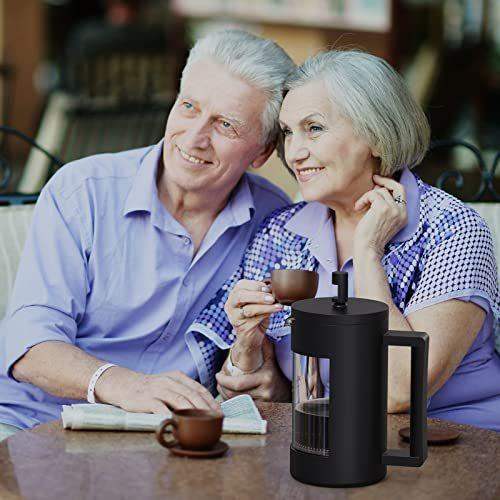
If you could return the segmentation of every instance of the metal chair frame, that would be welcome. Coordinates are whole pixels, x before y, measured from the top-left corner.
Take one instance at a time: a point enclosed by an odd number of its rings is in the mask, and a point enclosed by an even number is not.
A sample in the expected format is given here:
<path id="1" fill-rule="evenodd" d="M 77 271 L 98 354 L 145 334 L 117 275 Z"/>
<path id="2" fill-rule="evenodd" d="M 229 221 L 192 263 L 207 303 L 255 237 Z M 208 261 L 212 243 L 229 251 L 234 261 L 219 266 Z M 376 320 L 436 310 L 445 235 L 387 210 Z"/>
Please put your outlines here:
<path id="1" fill-rule="evenodd" d="M 34 148 L 38 150 L 48 157 L 51 161 L 52 170 L 50 173 L 52 174 L 54 170 L 53 166 L 56 165 L 58 169 L 63 166 L 63 161 L 58 158 L 41 146 L 33 139 L 17 129 L 4 125 L 0 125 L 0 133 L 12 135 L 28 143 Z M 17 205 L 31 203 L 35 203 L 40 193 L 25 194 L 14 192 L 11 193 L 4 193 L 0 194 L 0 205 Z M 0 151 L 0 191 L 7 187 L 10 181 L 12 174 L 12 169 L 8 163 L 4 155 Z"/>

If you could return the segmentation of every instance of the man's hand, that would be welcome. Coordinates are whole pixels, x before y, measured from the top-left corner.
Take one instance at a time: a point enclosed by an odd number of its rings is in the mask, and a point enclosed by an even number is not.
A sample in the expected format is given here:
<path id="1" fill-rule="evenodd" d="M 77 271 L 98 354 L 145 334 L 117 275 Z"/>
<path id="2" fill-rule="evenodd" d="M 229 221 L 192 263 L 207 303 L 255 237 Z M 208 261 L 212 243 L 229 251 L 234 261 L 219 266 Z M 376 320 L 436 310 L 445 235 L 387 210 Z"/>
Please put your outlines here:
<path id="1" fill-rule="evenodd" d="M 217 388 L 224 400 L 229 399 L 238 395 L 246 393 L 252 396 L 254 400 L 287 402 L 291 401 L 291 384 L 281 371 L 276 361 L 274 353 L 274 348 L 271 342 L 265 337 L 262 345 L 264 362 L 261 368 L 257 371 L 253 373 L 234 376 L 229 375 L 224 366 L 220 372 L 215 375 L 218 383 Z"/>
<path id="2" fill-rule="evenodd" d="M 180 371 L 173 371 L 150 375 L 134 372 L 118 367 L 112 367 L 105 372 L 96 384 L 96 394 L 101 401 L 119 406 L 127 411 L 163 414 L 167 413 L 167 408 L 175 409 L 196 408 L 207 409 L 221 413 L 220 407 L 206 388 Z"/>

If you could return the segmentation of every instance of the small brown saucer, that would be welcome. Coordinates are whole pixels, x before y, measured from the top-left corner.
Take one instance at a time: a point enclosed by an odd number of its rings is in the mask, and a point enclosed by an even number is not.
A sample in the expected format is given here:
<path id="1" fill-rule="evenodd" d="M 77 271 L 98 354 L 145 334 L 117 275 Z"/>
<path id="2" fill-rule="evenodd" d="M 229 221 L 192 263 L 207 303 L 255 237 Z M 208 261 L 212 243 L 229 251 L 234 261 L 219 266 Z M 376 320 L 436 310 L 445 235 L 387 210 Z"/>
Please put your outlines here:
<path id="1" fill-rule="evenodd" d="M 458 431 L 442 427 L 434 426 L 429 425 L 427 431 L 427 441 L 429 445 L 445 445 L 454 443 L 462 434 Z M 403 440 L 409 442 L 410 432 L 410 427 L 406 427 L 399 430 L 399 434 Z"/>
<path id="2" fill-rule="evenodd" d="M 197 458 L 216 458 L 221 456 L 225 454 L 229 448 L 228 444 L 222 441 L 218 441 L 216 445 L 212 449 L 206 450 L 191 450 L 183 448 L 178 444 L 167 449 L 174 455 L 182 457 Z"/>

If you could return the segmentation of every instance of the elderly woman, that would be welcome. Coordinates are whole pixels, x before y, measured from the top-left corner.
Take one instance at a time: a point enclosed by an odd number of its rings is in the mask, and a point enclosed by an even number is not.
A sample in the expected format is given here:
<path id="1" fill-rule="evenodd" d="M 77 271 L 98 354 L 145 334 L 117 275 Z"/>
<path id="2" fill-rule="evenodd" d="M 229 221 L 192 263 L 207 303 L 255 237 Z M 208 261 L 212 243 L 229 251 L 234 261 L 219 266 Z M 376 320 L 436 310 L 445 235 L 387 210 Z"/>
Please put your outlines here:
<path id="1" fill-rule="evenodd" d="M 318 297 L 336 295 L 336 288 L 331 283 L 331 271 L 340 270 L 349 273 L 349 295 L 382 301 L 389 305 L 389 329 L 426 332 L 430 340 L 428 375 L 429 398 L 428 415 L 500 431 L 500 359 L 494 348 L 493 328 L 499 309 L 497 274 L 491 235 L 484 221 L 471 209 L 452 196 L 421 181 L 410 169 L 421 161 L 427 149 L 430 135 L 427 119 L 396 72 L 382 59 L 357 51 L 329 51 L 309 59 L 290 77 L 280 116 L 283 138 L 283 157 L 297 179 L 304 202 L 276 211 L 264 222 L 236 272 L 192 325 L 192 351 L 207 349 L 217 349 L 231 349 L 223 371 L 217 375 L 219 390 L 229 397 L 248 387 L 244 377 L 233 374 L 259 372 L 271 339 L 281 371 L 291 379 L 290 329 L 285 324 L 290 308 L 276 304 L 264 281 L 274 268 L 307 269 L 319 272 Z M 389 356 L 389 413 L 409 410 L 410 388 L 410 350 L 392 347 Z"/>

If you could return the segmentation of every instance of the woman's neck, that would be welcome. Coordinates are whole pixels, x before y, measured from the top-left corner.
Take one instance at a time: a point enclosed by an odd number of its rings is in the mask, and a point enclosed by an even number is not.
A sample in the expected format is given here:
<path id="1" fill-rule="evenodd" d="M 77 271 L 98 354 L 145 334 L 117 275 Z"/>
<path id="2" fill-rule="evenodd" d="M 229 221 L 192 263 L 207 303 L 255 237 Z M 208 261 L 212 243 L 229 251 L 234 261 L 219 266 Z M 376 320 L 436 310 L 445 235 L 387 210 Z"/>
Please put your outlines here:
<path id="1" fill-rule="evenodd" d="M 359 222 L 364 216 L 368 208 L 361 211 L 355 211 L 354 206 L 356 202 L 362 195 L 375 187 L 371 179 L 367 182 L 363 182 L 348 195 L 326 203 L 330 210 L 335 237 L 338 268 L 341 269 L 345 262 L 352 256 L 355 230 Z"/>
<path id="2" fill-rule="evenodd" d="M 347 204 L 335 203 L 332 202 L 327 204 L 333 214 L 334 226 L 356 226 L 367 211 L 358 212 L 354 210 L 354 202 Z"/>
<path id="3" fill-rule="evenodd" d="M 335 215 L 334 221 L 335 225 L 346 226 L 356 226 L 358 222 L 362 219 L 367 210 L 359 211 L 355 211 L 354 207 L 357 200 L 365 193 L 373 189 L 375 185 L 371 179 L 365 182 L 361 182 L 359 186 L 355 186 L 351 193 L 346 195 L 337 197 L 335 200 L 328 200 L 325 203 Z"/>

